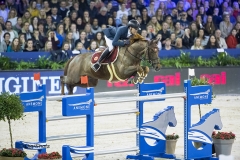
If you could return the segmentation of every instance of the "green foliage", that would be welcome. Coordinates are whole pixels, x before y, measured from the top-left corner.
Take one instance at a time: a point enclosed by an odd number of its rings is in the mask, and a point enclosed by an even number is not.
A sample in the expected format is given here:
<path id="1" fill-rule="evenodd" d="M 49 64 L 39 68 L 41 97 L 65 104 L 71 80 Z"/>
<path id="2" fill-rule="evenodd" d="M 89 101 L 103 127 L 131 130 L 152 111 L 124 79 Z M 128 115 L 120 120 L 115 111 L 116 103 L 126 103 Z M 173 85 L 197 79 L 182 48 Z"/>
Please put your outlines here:
<path id="1" fill-rule="evenodd" d="M 175 140 L 179 139 L 179 135 L 174 133 L 173 134 L 167 135 L 166 136 L 166 140 Z"/>
<path id="2" fill-rule="evenodd" d="M 26 157 L 27 155 L 25 151 L 19 149 L 13 148 L 11 148 L 7 149 L 5 148 L 0 151 L 0 156 L 5 157 Z"/>
<path id="3" fill-rule="evenodd" d="M 6 121 L 7 120 L 17 120 L 23 117 L 24 106 L 23 106 L 19 96 L 15 94 L 11 94 L 10 92 L 5 92 L 0 94 L 0 120 Z"/>
<path id="4" fill-rule="evenodd" d="M 19 96 L 15 94 L 11 94 L 10 92 L 5 92 L 0 94 L 0 120 L 7 121 L 9 126 L 9 131 L 11 143 L 11 148 L 13 148 L 12 132 L 11 125 L 11 120 L 18 120 L 22 118 L 23 118 L 24 108 L 24 107 Z"/>
<path id="5" fill-rule="evenodd" d="M 34 62 L 30 62 L 22 61 L 18 62 L 14 61 L 11 61 L 10 58 L 6 57 L 0 56 L 0 70 L 20 70 L 37 69 L 50 69 L 54 70 L 63 69 L 65 64 L 66 63 L 60 62 L 61 63 L 55 62 L 54 62 L 50 60 L 49 59 L 44 57 L 40 57 L 39 59 Z"/>
<path id="6" fill-rule="evenodd" d="M 181 52 L 180 56 L 172 58 L 165 58 L 160 60 L 160 64 L 163 65 L 161 66 L 166 68 L 173 67 L 177 68 L 190 67 L 206 67 L 225 66 L 240 66 L 240 57 L 234 58 L 236 57 L 232 57 L 225 52 L 216 54 L 216 55 L 208 59 L 205 59 L 200 56 L 198 57 L 192 57 L 190 56 L 190 52 L 186 52 L 186 53 L 182 51 Z M 152 67 L 149 63 L 143 62 L 142 65 L 145 66 Z"/>

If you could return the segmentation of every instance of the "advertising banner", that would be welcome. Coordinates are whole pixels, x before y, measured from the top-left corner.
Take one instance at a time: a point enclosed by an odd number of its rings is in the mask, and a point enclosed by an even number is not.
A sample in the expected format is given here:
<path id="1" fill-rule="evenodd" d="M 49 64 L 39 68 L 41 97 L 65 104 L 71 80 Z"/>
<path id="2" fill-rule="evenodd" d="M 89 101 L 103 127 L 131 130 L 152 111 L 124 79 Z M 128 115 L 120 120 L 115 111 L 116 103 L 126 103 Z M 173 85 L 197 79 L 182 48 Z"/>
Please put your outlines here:
<path id="1" fill-rule="evenodd" d="M 60 76 L 64 74 L 62 70 L 59 71 L 39 70 L 31 71 L 22 71 L 6 72 L 4 71 L 0 72 L 0 92 L 4 92 L 8 91 L 14 93 L 27 92 L 36 91 L 37 86 L 33 79 L 34 73 L 40 72 L 41 78 L 41 83 L 46 85 L 47 95 L 50 96 L 56 95 L 60 95 L 61 91 L 60 82 Z M 213 94 L 240 94 L 240 84 L 239 82 L 240 78 L 240 74 L 239 68 L 235 67 L 222 68 L 195 68 L 195 75 L 197 78 L 205 76 L 204 77 L 208 78 L 209 82 L 214 83 L 213 90 Z M 183 84 L 184 80 L 188 79 L 188 68 L 184 69 L 163 69 L 158 72 L 151 71 L 145 80 L 145 83 L 164 82 L 166 85 L 166 93 L 174 93 L 183 92 Z M 111 83 L 107 81 L 100 80 L 96 88 L 95 86 L 95 92 L 99 92 L 114 91 L 134 89 L 137 87 L 133 84 L 128 84 L 127 81 L 123 82 Z M 74 87 L 74 94 L 81 93 L 85 93 L 85 89 L 77 87 Z M 65 94 L 67 91 L 66 86 L 65 88 Z"/>

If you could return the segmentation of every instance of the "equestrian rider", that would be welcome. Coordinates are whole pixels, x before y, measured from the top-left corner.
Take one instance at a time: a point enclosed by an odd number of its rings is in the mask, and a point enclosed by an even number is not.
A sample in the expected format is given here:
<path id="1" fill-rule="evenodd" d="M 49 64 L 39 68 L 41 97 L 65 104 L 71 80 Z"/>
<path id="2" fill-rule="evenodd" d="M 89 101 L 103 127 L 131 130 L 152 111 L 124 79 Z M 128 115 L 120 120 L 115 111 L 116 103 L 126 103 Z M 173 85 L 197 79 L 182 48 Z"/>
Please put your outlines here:
<path id="1" fill-rule="evenodd" d="M 103 32 L 105 36 L 104 36 L 106 41 L 107 47 L 103 52 L 97 62 L 92 65 L 91 68 L 96 72 L 98 71 L 101 66 L 101 61 L 106 58 L 115 46 L 119 46 L 122 47 L 126 45 L 130 44 L 130 42 L 129 37 L 137 33 L 140 28 L 140 25 L 138 21 L 133 19 L 129 21 L 127 26 L 120 26 L 115 33 L 115 31 L 112 31 L 116 28 L 111 27 L 104 29 Z"/>

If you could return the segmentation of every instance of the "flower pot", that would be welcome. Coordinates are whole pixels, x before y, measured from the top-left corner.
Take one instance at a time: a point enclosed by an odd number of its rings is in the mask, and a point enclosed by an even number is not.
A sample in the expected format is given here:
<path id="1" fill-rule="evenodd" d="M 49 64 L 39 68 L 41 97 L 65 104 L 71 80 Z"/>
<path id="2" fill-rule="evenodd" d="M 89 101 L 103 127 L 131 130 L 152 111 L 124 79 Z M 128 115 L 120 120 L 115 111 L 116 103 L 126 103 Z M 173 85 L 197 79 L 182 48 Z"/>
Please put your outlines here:
<path id="1" fill-rule="evenodd" d="M 175 151 L 177 140 L 166 140 L 166 153 L 171 154 L 175 154 Z"/>
<path id="2" fill-rule="evenodd" d="M 6 157 L 0 156 L 0 160 L 24 160 L 24 158 L 22 157 Z"/>
<path id="3" fill-rule="evenodd" d="M 231 155 L 232 145 L 234 143 L 234 139 L 224 140 L 219 139 L 215 139 L 213 138 L 214 147 L 215 147 L 216 156 L 219 157 L 220 154 L 227 155 Z"/>

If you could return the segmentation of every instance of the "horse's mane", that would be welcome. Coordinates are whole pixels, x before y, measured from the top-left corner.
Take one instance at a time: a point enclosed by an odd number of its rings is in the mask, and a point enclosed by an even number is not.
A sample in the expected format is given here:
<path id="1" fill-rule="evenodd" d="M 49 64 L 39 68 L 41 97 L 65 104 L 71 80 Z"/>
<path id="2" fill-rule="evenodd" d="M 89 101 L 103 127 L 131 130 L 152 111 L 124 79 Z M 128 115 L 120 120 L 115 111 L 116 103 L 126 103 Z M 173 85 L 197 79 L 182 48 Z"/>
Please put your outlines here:
<path id="1" fill-rule="evenodd" d="M 130 37 L 130 45 L 136 42 L 137 41 L 141 40 L 142 41 L 148 41 L 148 40 L 144 38 L 144 37 L 137 33 L 136 34 Z"/>

